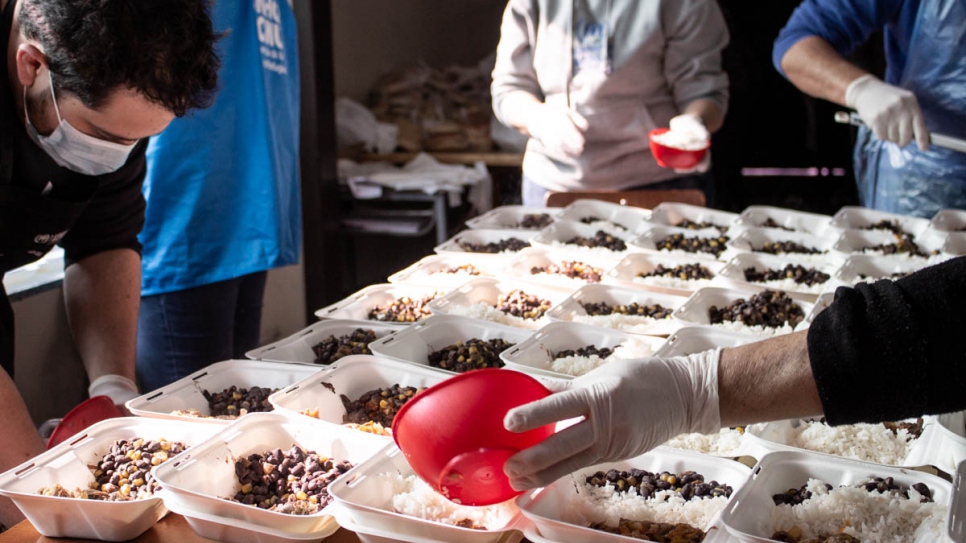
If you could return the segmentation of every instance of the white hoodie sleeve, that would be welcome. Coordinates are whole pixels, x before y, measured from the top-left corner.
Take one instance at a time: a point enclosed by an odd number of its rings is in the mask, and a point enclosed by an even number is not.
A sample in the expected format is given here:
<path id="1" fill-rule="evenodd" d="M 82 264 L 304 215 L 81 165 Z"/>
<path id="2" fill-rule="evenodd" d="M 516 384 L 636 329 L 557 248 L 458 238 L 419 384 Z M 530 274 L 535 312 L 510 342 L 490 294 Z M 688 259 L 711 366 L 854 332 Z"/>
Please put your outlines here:
<path id="1" fill-rule="evenodd" d="M 535 0 L 510 0 L 505 10 L 501 27 L 501 35 L 497 50 L 491 88 L 493 112 L 499 121 L 508 126 L 518 125 L 520 120 L 514 118 L 518 108 L 513 108 L 514 96 L 523 93 L 543 102 L 543 97 L 533 65 L 533 49 L 536 39 L 536 26 L 538 11 Z"/>
<path id="2" fill-rule="evenodd" d="M 667 82 L 672 90 L 675 103 L 681 111 L 692 101 L 702 98 L 710 99 L 718 104 L 725 114 L 728 101 L 728 78 L 722 67 L 721 53 L 728 43 L 729 35 L 724 18 L 715 0 L 675 0 L 663 2 L 662 11 L 663 23 L 667 37 L 664 71 Z"/>

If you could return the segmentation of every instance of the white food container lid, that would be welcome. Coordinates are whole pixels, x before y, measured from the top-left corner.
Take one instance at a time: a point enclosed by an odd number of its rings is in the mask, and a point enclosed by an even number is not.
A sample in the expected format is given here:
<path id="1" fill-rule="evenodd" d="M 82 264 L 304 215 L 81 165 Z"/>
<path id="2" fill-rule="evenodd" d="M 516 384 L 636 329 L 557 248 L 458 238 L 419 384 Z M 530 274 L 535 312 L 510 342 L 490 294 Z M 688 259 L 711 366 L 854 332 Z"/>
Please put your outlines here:
<path id="1" fill-rule="evenodd" d="M 716 306 L 720 308 L 727 306 L 739 299 L 748 299 L 759 292 L 743 289 L 731 289 L 715 287 L 708 287 L 699 290 L 674 312 L 673 317 L 685 324 L 721 328 L 727 327 L 710 324 L 709 311 L 712 306 Z M 814 308 L 814 304 L 792 298 L 793 302 L 803 310 L 804 318 L 792 331 L 797 331 L 807 328 L 808 317 Z M 746 330 L 742 329 L 740 333 L 745 333 L 768 337 L 788 332 L 778 328 L 767 328 L 760 331 Z"/>
<path id="2" fill-rule="evenodd" d="M 735 226 L 742 229 L 753 228 L 774 228 L 762 226 L 769 218 L 781 227 L 808 234 L 822 236 L 830 227 L 832 220 L 831 216 L 793 210 L 770 206 L 750 206 L 743 210 L 736 222 Z"/>
<path id="3" fill-rule="evenodd" d="M 514 255 L 518 251 L 504 251 L 497 253 L 484 253 L 470 251 L 462 247 L 462 243 L 482 244 L 497 243 L 514 239 L 523 242 L 531 243 L 531 239 L 536 235 L 537 231 L 531 230 L 486 230 L 482 229 L 476 230 L 471 229 L 462 231 L 443 243 L 435 247 L 434 251 L 439 255 L 459 256 L 483 263 L 506 258 Z"/>
<path id="4" fill-rule="evenodd" d="M 739 216 L 738 214 L 710 208 L 688 204 L 671 202 L 664 202 L 654 208 L 648 221 L 653 224 L 672 227 L 678 227 L 685 219 L 695 223 L 707 223 L 715 225 L 711 228 L 721 233 L 726 232 L 733 227 Z M 642 228 L 637 232 L 643 232 Z"/>
<path id="5" fill-rule="evenodd" d="M 714 276 L 726 264 L 722 262 L 695 257 L 669 256 L 656 253 L 631 253 L 626 256 L 605 275 L 605 283 L 631 288 L 639 288 L 644 287 L 652 291 L 678 295 L 688 296 L 701 287 L 710 285 Z M 667 278 L 653 278 L 650 282 L 638 277 L 639 274 L 651 272 L 661 265 L 670 269 L 688 264 L 697 264 L 706 268 L 712 275 L 712 279 L 691 281 L 675 280 Z"/>
<path id="6" fill-rule="evenodd" d="M 610 305 L 621 304 L 627 305 L 631 304 L 648 305 L 658 304 L 668 309 L 675 310 L 682 306 L 687 299 L 686 297 L 656 292 L 641 288 L 634 289 L 611 285 L 596 284 L 583 286 L 550 310 L 546 315 L 553 321 L 581 322 L 598 326 L 617 328 L 627 332 L 661 336 L 671 334 L 681 327 L 682 323 L 672 318 L 660 319 L 645 319 L 636 317 L 629 319 L 615 319 L 622 322 L 612 322 L 606 317 L 588 316 L 582 304 L 591 303 L 606 303 Z"/>
<path id="7" fill-rule="evenodd" d="M 752 335 L 705 327 L 684 327 L 668 337 L 662 345 L 655 353 L 655 357 L 664 358 L 678 356 L 685 356 L 714 349 L 735 347 L 759 341 L 765 338 Z"/>
<path id="8" fill-rule="evenodd" d="M 553 220 L 562 213 L 563 209 L 557 208 L 528 207 L 520 205 L 511 205 L 494 208 L 465 222 L 466 226 L 472 229 L 518 230 L 539 230 L 544 227 L 525 228 L 519 225 L 527 216 L 537 216 L 545 214 Z"/>
<path id="9" fill-rule="evenodd" d="M 647 209 L 598 200 L 590 199 L 579 199 L 564 207 L 561 214 L 557 216 L 557 220 L 592 226 L 598 229 L 602 228 L 612 233 L 626 237 L 630 234 L 644 221 L 650 216 L 651 212 Z M 583 221 L 590 218 L 596 218 L 601 220 L 588 223 Z M 610 222 L 613 226 L 606 224 Z"/>
<path id="10" fill-rule="evenodd" d="M 844 206 L 832 218 L 830 226 L 835 229 L 841 230 L 854 229 L 866 229 L 872 225 L 884 221 L 888 221 L 898 224 L 901 229 L 907 233 L 917 237 L 929 227 L 929 219 L 915 217 L 871 209 L 858 206 Z"/>
<path id="11" fill-rule="evenodd" d="M 400 298 L 407 297 L 418 300 L 435 295 L 439 297 L 449 291 L 443 287 L 421 286 L 394 284 L 375 284 L 362 289 L 340 301 L 315 311 L 315 315 L 321 319 L 339 319 L 360 321 L 366 323 L 380 322 L 400 327 L 405 327 L 412 323 L 385 321 L 375 321 L 368 318 L 369 312 L 377 306 L 385 306 Z"/>
<path id="12" fill-rule="evenodd" d="M 633 251 L 686 258 L 694 258 L 713 261 L 718 260 L 726 261 L 727 257 L 726 246 L 722 248 L 722 252 L 717 255 L 709 252 L 690 252 L 682 250 L 666 250 L 657 248 L 658 243 L 674 234 L 681 234 L 687 239 L 696 239 L 730 237 L 714 229 L 692 230 L 668 226 L 648 225 L 639 235 L 628 242 L 629 249 Z"/>
<path id="13" fill-rule="evenodd" d="M 449 291 L 460 286 L 473 278 L 492 276 L 492 271 L 488 263 L 462 255 L 443 255 L 435 254 L 423 258 L 404 269 L 399 271 L 388 277 L 388 281 L 392 284 L 420 286 L 438 288 Z M 471 275 L 463 271 L 456 273 L 442 273 L 443 270 L 460 267 L 464 265 L 473 265 L 480 275 Z M 497 269 L 502 268 L 502 263 Z"/>
<path id="14" fill-rule="evenodd" d="M 716 277 L 714 283 L 725 288 L 737 288 L 756 291 L 771 290 L 781 290 L 787 293 L 790 297 L 809 302 L 814 302 L 831 280 L 840 267 L 837 263 L 809 261 L 796 259 L 793 255 L 782 256 L 763 253 L 738 253 L 719 272 Z M 747 280 L 744 273 L 746 269 L 752 268 L 759 272 L 771 270 L 776 271 L 781 271 L 788 265 L 797 265 L 807 269 L 814 269 L 829 276 L 825 283 L 810 286 L 803 284 L 796 284 L 788 286 L 781 282 L 754 282 Z"/>
<path id="15" fill-rule="evenodd" d="M 629 240 L 635 236 L 630 231 L 615 233 L 593 225 L 567 221 L 559 221 L 541 231 L 530 241 L 533 245 L 549 251 L 572 253 L 575 259 L 588 258 L 618 260 L 627 254 L 630 248 Z M 627 249 L 620 251 L 615 251 L 602 247 L 584 247 L 567 243 L 577 237 L 593 239 L 598 231 L 604 231 L 615 238 L 624 241 Z"/>
<path id="16" fill-rule="evenodd" d="M 572 278 L 564 275 L 544 272 L 534 274 L 532 270 L 536 268 L 545 268 L 552 265 L 560 266 L 565 262 L 578 262 L 596 268 L 599 272 L 600 278 L 596 283 L 602 282 L 607 273 L 614 265 L 614 260 L 609 258 L 602 258 L 589 255 L 582 257 L 566 251 L 559 251 L 549 250 L 543 247 L 526 249 L 522 251 L 508 263 L 502 271 L 503 275 L 511 277 L 521 281 L 537 284 L 570 292 L 585 284 L 594 284 L 578 277 Z"/>
<path id="17" fill-rule="evenodd" d="M 493 308 L 498 301 L 499 297 L 509 294 L 512 290 L 520 290 L 528 294 L 549 302 L 551 306 L 550 310 L 567 296 L 567 291 L 514 280 L 500 280 L 488 278 L 481 278 L 472 280 L 442 297 L 428 304 L 429 309 L 435 314 L 444 314 L 457 316 L 461 312 L 481 304 Z M 546 314 L 549 310 L 539 319 L 510 319 L 506 320 L 514 327 L 535 330 L 550 322 Z"/>
<path id="18" fill-rule="evenodd" d="M 317 358 L 313 348 L 323 340 L 331 336 L 339 337 L 351 334 L 357 329 L 372 330 L 378 340 L 400 329 L 398 326 L 372 321 L 364 323 L 358 321 L 333 319 L 320 321 L 286 338 L 250 351 L 246 353 L 246 357 L 255 360 L 308 364 L 320 369 L 326 367 L 315 363 Z"/>

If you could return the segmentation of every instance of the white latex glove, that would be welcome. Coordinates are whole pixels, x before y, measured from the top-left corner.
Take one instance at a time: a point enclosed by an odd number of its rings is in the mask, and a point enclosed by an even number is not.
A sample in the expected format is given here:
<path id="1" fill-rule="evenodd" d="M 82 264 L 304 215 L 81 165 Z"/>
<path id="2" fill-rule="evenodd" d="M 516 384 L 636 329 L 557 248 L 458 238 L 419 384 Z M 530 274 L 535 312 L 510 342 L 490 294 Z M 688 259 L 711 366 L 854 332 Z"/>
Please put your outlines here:
<path id="1" fill-rule="evenodd" d="M 927 150 L 930 141 L 929 133 L 915 95 L 910 91 L 888 84 L 867 73 L 851 82 L 846 91 L 846 102 L 848 106 L 854 108 L 862 119 L 872 130 L 878 139 L 893 142 L 904 148 L 914 137 L 921 150 Z"/>
<path id="2" fill-rule="evenodd" d="M 559 152 L 571 157 L 578 156 L 583 152 L 585 141 L 584 133 L 589 125 L 586 119 L 578 113 L 564 107 L 546 104 L 541 104 L 530 108 L 527 114 L 526 127 L 531 136 L 541 142 L 547 150 Z"/>
<path id="3" fill-rule="evenodd" d="M 114 374 L 108 374 L 100 377 L 90 384 L 88 391 L 90 397 L 101 395 L 110 397 L 118 407 L 124 409 L 124 404 L 129 400 L 138 397 L 140 394 L 135 383 L 129 379 L 123 376 Z"/>
<path id="4" fill-rule="evenodd" d="M 611 362 L 573 380 L 554 382 L 555 393 L 548 397 L 510 410 L 503 421 L 509 431 L 521 432 L 560 421 L 583 416 L 583 420 L 556 433 L 542 442 L 516 454 L 506 462 L 504 469 L 514 489 L 521 490 L 548 485 L 560 477 L 594 464 L 631 458 L 649 450 L 680 434 L 693 432 L 712 433 L 720 429 L 720 415 L 718 403 L 718 364 L 721 354 L 719 349 L 685 357 L 657 358 Z"/>

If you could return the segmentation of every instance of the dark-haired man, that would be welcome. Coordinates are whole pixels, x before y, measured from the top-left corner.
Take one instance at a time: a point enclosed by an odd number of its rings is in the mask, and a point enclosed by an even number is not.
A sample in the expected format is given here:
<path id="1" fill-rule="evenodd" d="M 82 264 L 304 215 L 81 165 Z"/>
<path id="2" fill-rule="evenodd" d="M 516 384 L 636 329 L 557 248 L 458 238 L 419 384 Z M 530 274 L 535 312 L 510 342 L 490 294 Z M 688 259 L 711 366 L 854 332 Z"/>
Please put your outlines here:
<path id="1" fill-rule="evenodd" d="M 144 204 L 140 187 L 145 173 L 146 138 L 162 131 L 174 117 L 210 103 L 217 86 L 218 59 L 214 49 L 215 37 L 205 0 L 0 0 L 0 35 L 7 74 L 0 81 L 0 274 L 38 259 L 58 243 L 65 249 L 66 266 L 64 284 L 68 319 L 91 383 L 90 395 L 107 395 L 120 404 L 138 393 L 133 381 L 140 278 L 140 246 L 136 237 L 143 223 Z M 13 313 L 5 292 L 0 287 L 0 364 L 7 372 L 0 372 L 0 422 L 5 432 L 4 446 L 0 448 L 0 472 L 40 452 L 40 442 L 13 383 Z M 4 508 L 0 508 L 0 521 L 17 520 Z"/>

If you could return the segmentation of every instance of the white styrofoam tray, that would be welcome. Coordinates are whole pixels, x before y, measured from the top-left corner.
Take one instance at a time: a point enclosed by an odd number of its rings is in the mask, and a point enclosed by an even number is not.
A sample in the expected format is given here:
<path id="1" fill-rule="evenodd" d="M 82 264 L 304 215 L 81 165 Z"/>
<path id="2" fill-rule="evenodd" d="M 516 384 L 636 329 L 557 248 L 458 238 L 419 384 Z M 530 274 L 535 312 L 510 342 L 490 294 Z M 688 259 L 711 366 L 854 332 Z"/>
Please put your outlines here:
<path id="1" fill-rule="evenodd" d="M 710 286 L 714 275 L 725 265 L 723 262 L 695 257 L 670 256 L 658 253 L 631 253 L 626 256 L 615 266 L 606 273 L 604 283 L 631 288 L 639 288 L 643 287 L 656 292 L 688 296 L 701 287 Z M 669 269 L 689 264 L 697 264 L 706 268 L 712 275 L 712 279 L 692 280 L 685 280 L 663 277 L 642 278 L 637 276 L 654 271 L 659 264 Z"/>
<path id="2" fill-rule="evenodd" d="M 516 251 L 507 250 L 497 253 L 487 253 L 470 251 L 462 247 L 461 243 L 485 244 L 506 241 L 513 239 L 530 243 L 530 239 L 536 235 L 537 231 L 531 230 L 470 230 L 462 231 L 443 243 L 434 248 L 435 253 L 443 255 L 458 255 L 480 261 L 499 259 L 514 255 Z"/>
<path id="3" fill-rule="evenodd" d="M 839 254 L 832 252 L 836 239 L 833 235 L 824 235 L 818 236 L 797 232 L 788 232 L 771 228 L 748 228 L 727 243 L 729 250 L 726 254 L 729 259 L 739 253 L 746 252 L 762 253 L 761 249 L 765 243 L 793 242 L 822 252 L 816 254 L 798 253 L 782 253 L 777 256 L 787 256 L 800 261 L 805 260 L 812 262 L 839 264 L 845 259 Z"/>
<path id="4" fill-rule="evenodd" d="M 450 290 L 442 286 L 422 286 L 395 284 L 376 284 L 368 286 L 338 302 L 316 311 L 315 315 L 321 319 L 340 319 L 370 322 L 382 322 L 370 320 L 368 316 L 370 311 L 377 306 L 386 306 L 400 298 L 407 297 L 418 300 L 435 294 L 437 298 Z M 384 322 L 387 324 L 404 327 L 412 323 L 390 322 Z"/>
<path id="5" fill-rule="evenodd" d="M 621 251 L 615 251 L 602 247 L 582 247 L 568 242 L 577 237 L 592 238 L 603 228 L 576 222 L 560 221 L 540 231 L 531 241 L 532 245 L 552 251 L 572 253 L 575 258 L 601 258 L 618 260 L 627 254 L 627 250 Z M 630 248 L 628 242 L 634 235 L 628 231 L 619 233 L 607 232 L 612 236 L 623 241 Z"/>
<path id="6" fill-rule="evenodd" d="M 429 367 L 428 355 L 433 352 L 462 341 L 473 339 L 487 340 L 497 338 L 501 338 L 514 345 L 519 343 L 531 335 L 529 331 L 492 322 L 451 315 L 433 315 L 433 316 L 395 335 L 373 343 L 370 347 L 376 355 L 404 362 Z M 454 373 L 443 369 L 434 368 L 434 370 L 450 376 Z"/>
<path id="7" fill-rule="evenodd" d="M 954 209 L 942 209 L 935 214 L 929 222 L 929 228 L 936 231 L 943 232 L 960 232 L 966 230 L 966 210 Z"/>
<path id="8" fill-rule="evenodd" d="M 622 237 L 626 237 L 651 215 L 647 209 L 590 199 L 579 199 L 566 206 L 557 218 L 558 221 L 564 221 L 582 224 L 604 230 Z M 593 218 L 598 220 L 590 222 L 583 222 Z"/>
<path id="9" fill-rule="evenodd" d="M 857 229 L 867 229 L 872 225 L 884 220 L 896 223 L 905 232 L 917 237 L 929 227 L 929 219 L 922 218 L 881 211 L 855 206 L 844 206 L 832 218 L 830 226 L 838 230 Z M 877 230 L 883 232 L 892 233 L 887 230 Z"/>
<path id="10" fill-rule="evenodd" d="M 840 266 L 836 263 L 799 260 L 792 255 L 782 256 L 763 253 L 738 253 L 719 272 L 715 278 L 714 283 L 718 286 L 760 291 L 768 289 L 785 291 L 791 297 L 810 302 L 814 302 L 829 283 Z M 759 272 L 771 270 L 776 271 L 782 271 L 788 264 L 801 266 L 807 269 L 815 269 L 828 275 L 829 279 L 822 283 L 810 287 L 804 284 L 785 285 L 774 281 L 769 283 L 753 282 L 746 279 L 745 270 L 751 268 Z"/>
<path id="11" fill-rule="evenodd" d="M 699 290 L 674 312 L 673 317 L 685 324 L 691 325 L 727 328 L 723 326 L 710 324 L 709 311 L 712 306 L 720 308 L 727 306 L 739 299 L 746 299 L 758 293 L 756 291 L 732 288 L 708 287 Z M 804 310 L 805 319 L 794 328 L 794 332 L 807 328 L 808 317 L 813 310 L 815 304 L 792 298 L 793 302 Z M 750 330 L 744 333 L 759 335 L 767 337 L 781 333 L 780 329 L 767 329 L 757 334 Z"/>
<path id="12" fill-rule="evenodd" d="M 956 543 L 966 543 L 966 460 L 959 463 L 957 468 L 953 474 L 953 492 L 952 501 L 947 522 L 947 536 Z"/>
<path id="13" fill-rule="evenodd" d="M 508 263 L 503 272 L 506 276 L 513 277 L 522 281 L 540 284 L 549 287 L 558 288 L 570 292 L 589 282 L 585 279 L 573 278 L 561 274 L 545 273 L 533 273 L 534 267 L 546 267 L 552 265 L 560 266 L 563 262 L 578 262 L 598 269 L 602 281 L 606 274 L 614 265 L 613 259 L 596 258 L 592 255 L 580 257 L 566 251 L 553 251 L 542 248 L 532 248 L 522 251 Z"/>
<path id="14" fill-rule="evenodd" d="M 310 364 L 320 369 L 325 366 L 316 364 L 316 356 L 313 347 L 330 336 L 339 337 L 353 333 L 356 329 L 373 330 L 377 340 L 401 329 L 397 326 L 371 321 L 364 323 L 358 321 L 334 319 L 320 321 L 286 338 L 250 351 L 245 354 L 248 358 L 256 360 Z"/>
<path id="15" fill-rule="evenodd" d="M 664 358 L 678 356 L 684 356 L 719 348 L 730 348 L 756 342 L 764 339 L 756 336 L 706 327 L 684 327 L 666 339 L 662 346 L 655 352 L 654 357 Z"/>
<path id="16" fill-rule="evenodd" d="M 742 541 L 753 543 L 771 543 L 770 535 L 772 531 L 769 515 L 774 505 L 772 495 L 785 492 L 790 488 L 798 488 L 805 484 L 809 478 L 817 478 L 834 487 L 845 485 L 855 485 L 872 477 L 892 477 L 896 483 L 908 486 L 921 482 L 929 486 L 937 503 L 948 505 L 950 501 L 950 483 L 939 477 L 927 473 L 806 452 L 781 451 L 764 456 L 753 469 L 752 475 L 744 486 L 736 492 L 722 514 L 722 522 L 732 535 Z M 936 540 L 928 539 L 917 539 L 917 543 Z"/>
<path id="17" fill-rule="evenodd" d="M 435 254 L 423 258 L 404 269 L 399 271 L 388 277 L 389 283 L 394 284 L 424 286 L 451 290 L 476 277 L 483 277 L 492 275 L 486 262 L 481 262 L 477 259 L 460 255 L 441 255 Z M 457 268 L 463 265 L 473 265 L 480 275 L 472 275 L 464 271 L 449 274 L 445 270 Z"/>
<path id="18" fill-rule="evenodd" d="M 675 310 L 684 304 L 687 297 L 650 291 L 645 288 L 628 288 L 612 285 L 597 284 L 583 286 L 550 310 L 547 315 L 552 321 L 561 321 L 580 322 L 597 326 L 613 327 L 608 321 L 608 317 L 592 317 L 587 315 L 583 304 L 604 302 L 610 305 L 620 304 L 627 305 L 635 303 L 642 305 L 660 304 L 661 306 Z M 681 327 L 682 323 L 670 317 L 662 320 L 648 319 L 638 319 L 625 325 L 619 325 L 622 330 L 628 332 L 659 336 L 671 334 Z"/>
<path id="19" fill-rule="evenodd" d="M 823 235 L 829 228 L 832 220 L 831 216 L 793 210 L 770 206 L 750 206 L 744 209 L 736 221 L 735 226 L 742 229 L 753 228 L 769 228 L 762 225 L 770 219 L 785 229 L 818 236 Z"/>
<path id="20" fill-rule="evenodd" d="M 894 259 L 917 259 L 926 262 L 937 260 L 941 255 L 932 255 L 931 253 L 941 251 L 944 239 L 931 236 L 918 236 L 914 241 L 921 251 L 931 256 L 928 257 L 914 257 L 906 253 L 888 255 L 866 250 L 871 247 L 896 243 L 897 239 L 893 233 L 883 230 L 862 230 L 851 229 L 842 231 L 832 246 L 832 250 L 846 257 L 855 254 L 869 254 L 887 256 Z"/>
<path id="21" fill-rule="evenodd" d="M 296 445 L 307 451 L 313 451 L 322 456 L 358 465 L 379 452 L 388 443 L 384 438 L 335 425 L 321 426 L 303 418 L 296 419 L 277 413 L 257 413 L 239 419 L 208 439 L 156 469 L 155 475 L 161 485 L 177 499 L 186 509 L 227 521 L 238 520 L 264 528 L 299 534 L 324 531 L 328 525 L 335 523 L 328 506 L 311 515 L 289 515 L 227 500 L 241 489 L 234 468 L 237 459 L 279 448 L 286 450 Z"/>
<path id="22" fill-rule="evenodd" d="M 872 282 L 882 279 L 887 279 L 894 274 L 903 273 L 912 273 L 928 265 L 924 259 L 900 259 L 884 255 L 862 254 L 853 254 L 848 257 L 832 278 L 836 285 L 852 286 L 860 282 Z"/>
<path id="23" fill-rule="evenodd" d="M 643 230 L 641 234 L 628 242 L 628 247 L 632 251 L 674 256 L 682 258 L 696 258 L 704 260 L 722 260 L 726 258 L 724 252 L 727 247 L 722 247 L 722 252 L 719 256 L 708 252 L 690 252 L 676 249 L 674 250 L 658 249 L 657 244 L 673 234 L 683 234 L 686 239 L 721 238 L 720 242 L 730 237 L 713 229 L 691 230 L 674 227 L 651 225 Z"/>
<path id="24" fill-rule="evenodd" d="M 947 233 L 944 237 L 938 238 L 934 236 L 929 237 L 928 233 L 922 237 L 928 237 L 931 239 L 942 239 L 941 251 L 943 254 L 937 259 L 942 260 L 946 257 L 950 258 L 958 256 L 966 255 L 966 232 L 953 232 Z"/>
<path id="25" fill-rule="evenodd" d="M 379 388 L 388 388 L 395 385 L 423 388 L 439 383 L 452 376 L 451 372 L 369 355 L 350 355 L 331 365 L 328 371 L 313 376 L 290 386 L 271 395 L 268 399 L 280 414 L 287 414 L 300 419 L 304 416 L 299 413 L 304 410 L 318 410 L 319 418 L 305 417 L 306 421 L 319 420 L 338 425 L 343 425 L 346 411 L 341 399 L 342 394 L 353 401 L 363 394 Z"/>
<path id="26" fill-rule="evenodd" d="M 647 453 L 621 462 L 607 463 L 589 467 L 559 479 L 547 487 L 530 491 L 517 498 L 517 504 L 524 516 L 534 524 L 539 535 L 553 541 L 566 542 L 613 543 L 629 540 L 625 537 L 566 522 L 563 515 L 579 490 L 583 489 L 586 477 L 598 471 L 639 469 L 658 473 L 665 471 L 678 474 L 690 470 L 696 471 L 704 476 L 706 481 L 714 480 L 733 486 L 732 504 L 736 495 L 749 476 L 750 470 L 747 466 L 734 461 L 679 449 L 659 447 Z M 708 526 L 697 526 L 703 530 L 708 530 L 715 524 L 716 518 Z"/>
<path id="27" fill-rule="evenodd" d="M 519 514 L 514 515 L 505 525 L 489 530 L 478 530 L 450 525 L 401 514 L 394 511 L 392 500 L 394 492 L 392 483 L 380 474 L 396 474 L 406 477 L 414 474 L 401 451 L 393 445 L 381 451 L 332 483 L 328 490 L 339 506 L 333 511 L 341 525 L 350 525 L 359 533 L 370 533 L 409 542 L 436 541 L 475 543 L 508 543 L 520 539 L 514 534 L 510 540 L 508 532 L 517 532 Z"/>
<path id="28" fill-rule="evenodd" d="M 174 410 L 195 409 L 204 414 L 210 414 L 209 404 L 203 393 L 204 389 L 214 394 L 233 386 L 248 388 L 255 386 L 274 389 L 283 388 L 326 369 L 320 366 L 249 360 L 230 360 L 216 363 L 161 388 L 128 401 L 125 406 L 135 415 L 146 417 L 168 419 L 224 425 L 229 424 L 230 420 L 203 418 L 172 414 Z"/>
<path id="29" fill-rule="evenodd" d="M 935 416 L 935 434 L 936 440 L 929 449 L 928 463 L 933 465 L 951 475 L 955 473 L 957 468 L 966 458 L 966 412 L 960 411 Z"/>
<path id="30" fill-rule="evenodd" d="M 689 204 L 669 202 L 665 202 L 658 205 L 653 209 L 648 221 L 653 224 L 674 227 L 678 227 L 685 219 L 695 223 L 706 223 L 714 225 L 713 229 L 721 233 L 727 232 L 735 223 L 739 214 Z M 638 228 L 638 233 L 643 233 L 643 228 Z"/>
<path id="31" fill-rule="evenodd" d="M 583 543 L 583 534 L 579 534 L 567 540 L 555 541 L 542 536 L 537 530 L 536 526 L 532 523 L 527 523 L 523 528 L 523 535 L 530 543 Z M 738 543 L 738 540 L 733 538 L 718 520 L 706 531 L 706 535 L 701 543 Z M 625 541 L 622 537 L 621 541 Z"/>
<path id="32" fill-rule="evenodd" d="M 499 297 L 509 294 L 512 290 L 521 290 L 525 293 L 550 302 L 551 309 L 566 297 L 567 293 L 558 289 L 544 287 L 530 283 L 509 280 L 508 281 L 486 278 L 472 280 L 444 296 L 428 304 L 429 309 L 435 314 L 456 314 L 470 307 L 481 304 L 493 307 L 497 304 Z M 510 319 L 514 327 L 536 330 L 543 325 L 550 323 L 546 314 L 538 320 Z"/>
<path id="33" fill-rule="evenodd" d="M 455 540 L 438 540 L 423 536 L 411 536 L 390 531 L 386 527 L 376 528 L 369 526 L 359 526 L 346 516 L 336 513 L 339 525 L 349 531 L 354 533 L 361 543 L 450 543 Z M 515 524 L 501 533 L 500 537 L 496 538 L 492 543 L 517 543 L 523 539 L 524 535 Z"/>
<path id="34" fill-rule="evenodd" d="M 42 454 L 0 475 L 0 495 L 12 499 L 39 533 L 48 537 L 65 537 L 111 541 L 126 541 L 136 537 L 149 529 L 168 512 L 160 496 L 156 495 L 146 499 L 116 502 L 37 495 L 37 491 L 43 487 L 59 484 L 69 490 L 77 488 L 85 489 L 95 480 L 89 466 L 98 464 L 116 440 L 139 438 L 182 442 L 189 447 L 201 443 L 218 430 L 217 426 L 194 424 L 177 421 L 131 417 L 120 417 L 99 422 Z"/>
<path id="35" fill-rule="evenodd" d="M 663 342 L 660 338 L 627 333 L 617 330 L 570 322 L 554 322 L 544 327 L 514 347 L 501 353 L 507 368 L 531 374 L 560 379 L 573 379 L 571 375 L 557 372 L 550 369 L 554 354 L 564 350 L 575 350 L 589 346 L 612 349 L 629 341 L 639 343 L 642 349 L 650 350 L 640 358 L 652 355 Z"/>
<path id="36" fill-rule="evenodd" d="M 476 217 L 469 219 L 465 222 L 466 226 L 471 229 L 516 230 L 539 230 L 544 227 L 528 228 L 521 226 L 521 222 L 528 216 L 535 215 L 548 215 L 552 220 L 561 214 L 563 210 L 559 208 L 528 207 L 520 205 L 509 205 L 492 209 Z"/>

